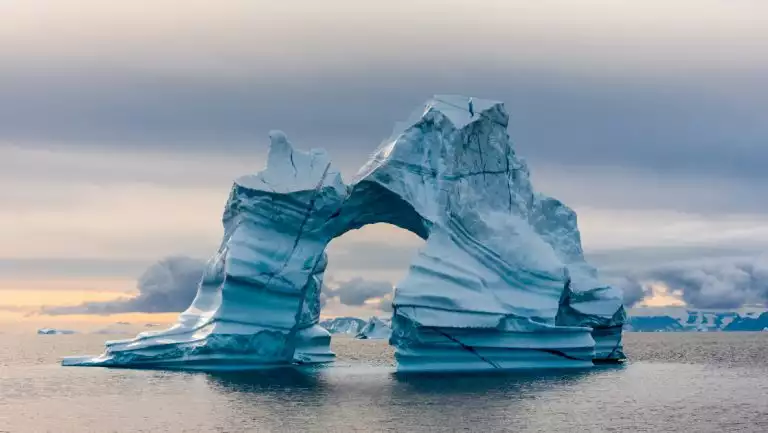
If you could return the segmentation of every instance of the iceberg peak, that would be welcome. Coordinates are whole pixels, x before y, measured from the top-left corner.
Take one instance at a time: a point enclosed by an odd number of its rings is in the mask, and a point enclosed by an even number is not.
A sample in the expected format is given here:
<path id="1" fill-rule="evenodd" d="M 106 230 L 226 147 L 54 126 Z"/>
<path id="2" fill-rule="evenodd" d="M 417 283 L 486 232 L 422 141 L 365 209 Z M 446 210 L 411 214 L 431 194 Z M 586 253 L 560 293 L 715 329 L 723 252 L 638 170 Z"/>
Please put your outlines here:
<path id="1" fill-rule="evenodd" d="M 295 150 L 284 132 L 277 130 L 269 131 L 270 144 L 265 169 L 254 175 L 247 175 L 239 177 L 235 180 L 235 184 L 247 189 L 281 194 L 302 191 L 310 191 L 326 186 L 330 186 L 336 189 L 341 193 L 346 190 L 339 171 L 334 168 L 326 151 L 322 149 L 312 149 L 307 152 Z"/>
<path id="2" fill-rule="evenodd" d="M 425 116 L 431 111 L 438 111 L 448 119 L 457 129 L 461 129 L 473 122 L 483 117 L 490 118 L 498 122 L 505 127 L 508 125 L 508 115 L 504 106 L 503 102 L 491 100 L 481 99 L 459 95 L 445 95 L 439 94 L 430 99 L 426 104 L 423 116 Z"/>

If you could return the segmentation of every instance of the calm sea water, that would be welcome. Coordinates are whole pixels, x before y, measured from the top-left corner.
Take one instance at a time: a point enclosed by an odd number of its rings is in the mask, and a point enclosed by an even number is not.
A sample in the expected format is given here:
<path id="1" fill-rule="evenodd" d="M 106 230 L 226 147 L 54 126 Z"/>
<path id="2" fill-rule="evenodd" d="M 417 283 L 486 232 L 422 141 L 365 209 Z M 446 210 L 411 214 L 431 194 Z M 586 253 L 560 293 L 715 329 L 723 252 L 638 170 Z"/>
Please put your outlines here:
<path id="1" fill-rule="evenodd" d="M 443 432 L 463 431 L 568 432 L 611 431 L 644 432 L 768 432 L 768 333 L 664 334 L 629 334 L 625 334 L 627 351 L 632 361 L 623 367 L 606 367 L 578 373 L 559 372 L 533 375 L 399 376 L 392 373 L 392 353 L 385 342 L 338 338 L 333 342 L 340 361 L 333 367 L 305 372 L 290 370 L 243 374 L 211 374 L 59 367 L 59 356 L 101 352 L 104 335 L 41 336 L 0 335 L 0 432 L 258 432 L 283 431 L 354 432 L 358 431 Z"/>

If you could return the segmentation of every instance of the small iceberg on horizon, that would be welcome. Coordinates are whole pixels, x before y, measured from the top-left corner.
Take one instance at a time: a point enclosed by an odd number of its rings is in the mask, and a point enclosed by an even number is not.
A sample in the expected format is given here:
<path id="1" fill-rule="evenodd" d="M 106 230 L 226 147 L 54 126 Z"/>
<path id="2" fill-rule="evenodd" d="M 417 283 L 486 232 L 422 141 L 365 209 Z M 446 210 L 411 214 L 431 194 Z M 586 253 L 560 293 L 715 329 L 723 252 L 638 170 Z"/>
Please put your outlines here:
<path id="1" fill-rule="evenodd" d="M 60 329 L 48 328 L 40 328 L 37 332 L 38 335 L 68 335 L 75 334 L 78 332 L 71 330 Z"/>
<path id="2" fill-rule="evenodd" d="M 392 331 L 391 326 L 391 321 L 374 316 L 372 316 L 360 332 L 356 336 L 357 339 L 388 339 L 391 335 Z"/>

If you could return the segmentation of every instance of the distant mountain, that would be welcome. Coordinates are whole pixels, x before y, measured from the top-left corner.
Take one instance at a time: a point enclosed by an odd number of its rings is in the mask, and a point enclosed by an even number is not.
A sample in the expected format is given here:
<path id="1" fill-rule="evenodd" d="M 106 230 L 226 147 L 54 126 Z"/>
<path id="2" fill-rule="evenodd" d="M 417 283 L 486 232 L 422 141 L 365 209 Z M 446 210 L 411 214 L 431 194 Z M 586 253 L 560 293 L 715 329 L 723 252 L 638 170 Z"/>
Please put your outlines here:
<path id="1" fill-rule="evenodd" d="M 708 332 L 731 331 L 761 331 L 768 327 L 768 313 L 765 309 L 745 308 L 733 311 L 725 310 L 695 310 L 682 307 L 663 307 L 659 308 L 645 307 L 630 310 L 630 318 L 624 330 L 639 332 Z"/>
<path id="2" fill-rule="evenodd" d="M 683 328 L 677 319 L 667 316 L 642 316 L 640 317 L 630 317 L 628 325 L 625 325 L 625 330 L 637 332 L 672 332 L 683 331 Z"/>
<path id="3" fill-rule="evenodd" d="M 318 324 L 325 328 L 332 334 L 338 334 L 357 335 L 363 328 L 366 324 L 366 321 L 358 318 L 350 317 L 340 317 L 322 321 Z"/>
<path id="4" fill-rule="evenodd" d="M 724 331 L 768 331 L 768 311 L 755 318 L 747 317 L 740 317 L 728 324 L 724 329 Z"/>

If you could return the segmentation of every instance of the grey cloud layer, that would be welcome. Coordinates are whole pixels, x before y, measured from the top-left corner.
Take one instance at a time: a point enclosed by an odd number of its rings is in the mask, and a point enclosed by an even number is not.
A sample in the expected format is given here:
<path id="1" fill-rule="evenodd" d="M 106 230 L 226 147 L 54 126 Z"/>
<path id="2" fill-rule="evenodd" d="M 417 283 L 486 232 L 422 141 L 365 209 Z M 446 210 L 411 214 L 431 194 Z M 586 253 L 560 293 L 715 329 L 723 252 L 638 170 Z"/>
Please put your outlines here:
<path id="1" fill-rule="evenodd" d="M 604 253 L 618 258 L 605 276 L 606 281 L 623 289 L 626 305 L 631 307 L 652 295 L 651 285 L 661 283 L 675 293 L 679 293 L 687 305 L 696 308 L 736 308 L 746 305 L 768 305 L 768 258 L 761 256 L 728 257 L 727 254 L 747 253 L 743 251 L 712 250 L 708 259 L 692 260 L 690 253 L 678 248 L 671 251 L 655 250 L 656 261 L 633 261 L 640 255 L 628 253 L 622 263 L 621 252 Z M 43 308 L 42 313 L 54 315 L 75 314 L 111 314 L 127 312 L 179 312 L 187 308 L 194 297 L 204 266 L 201 260 L 184 257 L 170 257 L 158 262 L 145 271 L 138 281 L 139 294 L 135 298 L 106 302 L 95 302 L 74 306 Z M 335 281 L 329 277 L 330 285 L 324 286 L 320 301 L 324 305 L 329 298 L 338 298 L 341 304 L 356 307 L 365 305 L 367 300 L 384 299 L 379 307 L 385 311 L 391 310 L 392 283 L 358 277 L 347 281 Z M 373 257 L 364 245 L 351 245 L 350 255 L 362 255 L 370 258 L 402 257 L 405 248 L 377 245 Z M 337 269 L 360 269 L 357 261 L 347 262 L 341 257 L 337 257 Z M 401 270 L 399 260 L 385 261 L 377 269 Z M 665 257 L 677 261 L 666 265 Z M 596 263 L 604 262 L 598 253 Z M 648 249 L 647 253 L 650 257 L 654 253 Z M 374 260 L 370 265 L 377 267 Z"/>
<path id="2" fill-rule="evenodd" d="M 120 277 L 134 277 L 147 268 L 151 261 L 145 260 L 127 260 L 91 259 L 44 258 L 34 259 L 18 259 L 6 258 L 0 260 L 0 278 L 18 279 L 27 278 L 56 278 L 101 277 L 111 278 Z"/>
<path id="3" fill-rule="evenodd" d="M 758 121 L 755 114 L 768 112 L 768 94 L 761 93 L 762 81 L 754 81 L 755 92 L 726 88 L 715 91 L 679 88 L 648 82 L 627 86 L 626 80 L 567 78 L 554 74 L 532 74 L 490 66 L 469 74 L 430 76 L 430 65 L 412 65 L 397 74 L 370 72 L 361 77 L 349 76 L 313 77 L 308 73 L 292 82 L 248 80 L 190 82 L 171 80 L 143 85 L 120 82 L 134 78 L 118 76 L 101 90 L 87 75 L 61 85 L 78 91 L 56 97 L 56 83 L 13 83 L 0 79 L 0 101 L 14 101 L 13 106 L 0 102 L 0 177 L 28 181 L 30 188 L 45 189 L 43 182 L 55 182 L 63 187 L 75 181 L 106 185 L 117 182 L 145 182 L 174 187 L 226 188 L 234 176 L 259 169 L 266 149 L 266 134 L 269 129 L 284 129 L 299 148 L 325 147 L 347 177 L 358 169 L 393 126 L 434 92 L 460 92 L 504 100 L 511 114 L 510 132 L 520 154 L 529 159 L 538 188 L 572 204 L 624 208 L 660 208 L 699 212 L 768 212 L 767 203 L 753 198 L 768 186 L 768 123 Z M 50 149 L 53 153 L 8 155 L 2 144 L 12 143 L 25 149 Z"/>
<path id="4" fill-rule="evenodd" d="M 646 298 L 652 295 L 651 288 L 636 279 L 629 277 L 624 277 L 622 278 L 610 278 L 606 281 L 614 286 L 622 289 L 623 293 L 624 305 L 628 307 L 632 307 L 643 301 Z"/>
<path id="5" fill-rule="evenodd" d="M 578 4 L 469 3 L 455 2 L 437 10 L 427 2 L 387 1 L 362 5 L 340 0 L 330 0 L 320 5 L 301 1 L 302 7 L 174 2 L 157 7 L 150 23 L 143 12 L 127 7 L 111 10 L 93 2 L 82 7 L 92 13 L 86 18 L 60 7 L 59 13 L 81 23 L 83 33 L 61 31 L 66 20 L 50 21 L 51 40 L 42 44 L 35 28 L 17 36 L 23 50 L 10 39 L 0 45 L 0 55 L 6 60 L 0 78 L 0 134 L 0 142 L 60 147 L 75 143 L 107 148 L 113 146 L 137 151 L 165 147 L 181 152 L 225 152 L 244 154 L 253 140 L 261 140 L 270 128 L 285 129 L 300 146 L 326 146 L 337 159 L 362 160 L 389 131 L 392 125 L 433 93 L 455 92 L 505 100 L 512 115 L 510 130 L 524 156 L 563 167 L 604 165 L 641 168 L 652 173 L 703 173 L 713 177 L 766 178 L 768 126 L 760 114 L 768 111 L 768 92 L 763 78 L 768 72 L 768 55 L 760 43 L 768 34 L 768 7 L 754 3 L 723 6 L 715 2 L 696 2 L 697 16 L 681 6 L 641 7 Z"/>
<path id="6" fill-rule="evenodd" d="M 711 309 L 732 309 L 747 305 L 768 305 L 768 257 L 761 251 L 751 248 L 691 247 L 668 248 L 639 248 L 635 250 L 622 250 L 593 253 L 588 258 L 601 269 L 601 273 L 606 281 L 624 289 L 625 305 L 632 306 L 653 295 L 653 286 L 659 284 L 667 288 L 668 294 L 679 298 L 692 308 Z"/>
<path id="7" fill-rule="evenodd" d="M 150 313 L 181 312 L 190 305 L 196 293 L 206 263 L 201 260 L 183 256 L 175 256 L 163 259 L 152 265 L 140 276 L 137 282 L 138 295 L 132 298 L 103 302 L 90 302 L 75 306 L 46 307 L 41 310 L 42 314 L 55 315 L 88 314 L 112 314 L 134 312 Z M 340 303 L 349 306 L 364 306 L 367 300 L 381 298 L 391 299 L 393 288 L 389 282 L 379 281 L 370 281 L 363 278 L 355 278 L 349 281 L 337 282 L 332 287 L 325 285 L 321 294 L 321 304 L 325 305 L 328 298 L 338 297 Z M 117 262 L 110 267 L 107 261 L 81 261 L 73 260 L 60 263 L 54 261 L 36 262 L 38 266 L 47 265 L 46 272 L 56 275 L 55 271 L 63 269 L 72 264 L 81 271 L 93 266 L 91 273 L 98 272 L 98 267 L 104 267 L 118 273 L 126 263 Z M 342 267 L 356 265 L 342 262 Z M 384 302 L 381 306 L 388 308 L 388 302 Z M 76 269 L 70 276 L 79 274 Z M 110 274 L 104 269 L 105 276 Z"/>
<path id="8" fill-rule="evenodd" d="M 48 307 L 42 309 L 42 313 L 52 315 L 85 314 L 110 314 L 134 312 L 152 313 L 177 312 L 185 310 L 191 303 L 197 291 L 197 287 L 202 275 L 205 263 L 199 260 L 181 256 L 166 258 L 150 266 L 137 281 L 138 295 L 134 298 L 105 302 L 91 302 L 76 306 Z"/>
<path id="9" fill-rule="evenodd" d="M 726 5 L 708 1 L 670 3 L 652 0 L 648 8 L 589 3 L 453 2 L 437 10 L 430 2 L 398 1 L 359 3 L 336 0 L 302 6 L 231 3 L 217 7 L 205 2 L 164 0 L 148 21 L 143 7 L 85 2 L 80 9 L 50 1 L 52 13 L 36 18 L 61 17 L 41 25 L 36 19 L 27 32 L 0 40 L 0 178 L 0 200 L 10 208 L 47 209 L 76 205 L 83 184 L 100 185 L 108 195 L 113 184 L 137 182 L 169 187 L 222 188 L 222 205 L 232 177 L 259 169 L 268 129 L 284 129 L 299 148 L 325 147 L 346 174 L 357 169 L 394 124 L 434 93 L 454 92 L 504 100 L 511 115 L 510 133 L 520 153 L 531 161 L 536 187 L 573 205 L 623 209 L 662 209 L 708 213 L 768 213 L 768 201 L 758 199 L 768 186 L 768 123 L 763 120 L 768 108 L 768 55 L 762 43 L 768 35 L 768 7 L 751 1 Z M 410 260 L 412 247 L 359 246 L 370 254 L 342 251 L 333 256 L 333 266 L 348 269 L 404 269 Z M 57 259 L 21 262 L 12 258 L 0 263 L 0 274 L 30 274 L 29 269 L 50 269 L 50 274 L 136 272 L 138 264 L 56 264 Z M 681 270 L 655 276 L 685 287 L 710 287 Z M 610 277 L 637 272 L 640 265 L 620 263 L 606 269 Z M 704 273 L 718 281 L 754 271 L 741 268 Z M 636 302 L 646 290 L 629 280 L 628 302 Z M 20 23 L 5 30 L 12 36 L 26 25 L 8 8 L 9 19 Z M 688 289 L 693 302 L 707 303 L 707 297 L 694 296 L 695 289 Z M 691 250 L 682 254 L 688 258 L 704 252 Z"/>
<path id="10" fill-rule="evenodd" d="M 698 308 L 727 309 L 740 307 L 744 305 L 759 305 L 768 306 L 768 258 L 761 256 L 757 257 L 699 263 L 683 264 L 661 268 L 648 273 L 644 276 L 647 281 L 661 282 L 672 290 L 681 292 L 683 300 L 690 306 Z"/>
<path id="11" fill-rule="evenodd" d="M 363 306 L 367 300 L 383 297 L 387 295 L 391 296 L 393 289 L 392 283 L 381 281 L 371 281 L 359 277 L 348 281 L 339 283 L 336 287 L 332 288 L 326 287 L 325 289 L 327 297 L 339 297 L 339 300 L 342 304 L 350 306 Z"/>
<path id="12" fill-rule="evenodd" d="M 298 144 L 326 147 L 333 155 L 363 160 L 387 134 L 393 123 L 401 119 L 433 93 L 453 91 L 504 100 L 512 116 L 510 130 L 522 154 L 533 160 L 562 165 L 639 167 L 660 173 L 707 173 L 712 176 L 765 178 L 764 162 L 768 159 L 768 127 L 756 113 L 768 111 L 768 92 L 761 91 L 761 79 L 754 78 L 753 89 L 730 89 L 726 84 L 711 83 L 724 88 L 714 91 L 675 88 L 673 84 L 639 83 L 629 88 L 625 80 L 596 80 L 547 75 L 545 71 L 530 75 L 510 69 L 499 72 L 495 64 L 472 74 L 432 77 L 429 65 L 408 65 L 413 69 L 393 77 L 387 70 L 379 76 L 368 72 L 363 83 L 355 76 L 299 77 L 298 82 L 250 81 L 189 83 L 172 80 L 144 85 L 131 83 L 132 78 L 115 77 L 102 90 L 87 76 L 60 85 L 73 89 L 71 94 L 59 95 L 55 105 L 57 83 L 17 83 L 0 78 L 0 95 L 4 101 L 16 101 L 0 117 L 0 142 L 36 143 L 90 143 L 102 147 L 121 142 L 123 147 L 148 150 L 160 146 L 182 151 L 246 153 L 255 141 L 262 141 L 268 129 L 285 129 Z"/>

